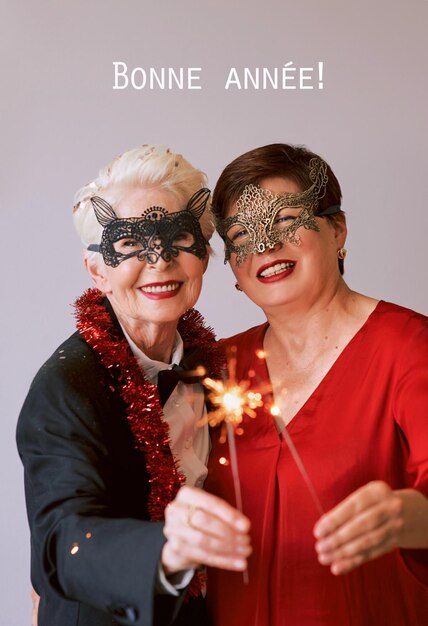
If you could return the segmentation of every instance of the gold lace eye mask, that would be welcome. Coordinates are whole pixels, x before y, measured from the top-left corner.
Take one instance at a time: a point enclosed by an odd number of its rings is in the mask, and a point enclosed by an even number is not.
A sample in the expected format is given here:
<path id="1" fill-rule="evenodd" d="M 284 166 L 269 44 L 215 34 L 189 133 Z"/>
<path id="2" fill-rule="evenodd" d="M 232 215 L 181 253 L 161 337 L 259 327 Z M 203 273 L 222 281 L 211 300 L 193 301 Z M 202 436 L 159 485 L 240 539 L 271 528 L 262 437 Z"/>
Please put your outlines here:
<path id="1" fill-rule="evenodd" d="M 299 193 L 282 193 L 273 195 L 271 191 L 264 189 L 252 184 L 246 185 L 236 204 L 238 210 L 236 214 L 224 219 L 217 219 L 216 223 L 217 229 L 225 244 L 225 263 L 229 260 L 232 252 L 236 254 L 236 262 L 239 267 L 250 254 L 262 253 L 267 249 L 273 249 L 278 243 L 286 241 L 298 245 L 300 241 L 297 231 L 300 227 L 320 231 L 315 219 L 315 213 L 320 199 L 324 196 L 328 180 L 326 163 L 318 158 L 312 158 L 309 163 L 310 170 L 309 175 L 312 185 L 304 191 Z M 341 211 L 339 205 L 327 209 L 318 215 L 330 214 Z M 301 209 L 297 216 L 291 215 L 289 209 Z"/>

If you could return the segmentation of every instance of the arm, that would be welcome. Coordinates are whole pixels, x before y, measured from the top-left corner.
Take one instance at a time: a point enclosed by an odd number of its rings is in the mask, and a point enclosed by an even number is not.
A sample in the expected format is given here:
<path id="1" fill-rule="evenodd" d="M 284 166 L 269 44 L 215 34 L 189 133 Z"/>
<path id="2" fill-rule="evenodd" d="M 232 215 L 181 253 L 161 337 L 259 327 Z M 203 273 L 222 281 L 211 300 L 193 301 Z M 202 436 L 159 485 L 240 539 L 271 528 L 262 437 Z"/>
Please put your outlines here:
<path id="1" fill-rule="evenodd" d="M 27 501 L 34 553 L 35 568 L 33 581 L 37 591 L 53 593 L 65 598 L 77 600 L 112 614 L 119 623 L 120 615 L 129 608 L 137 614 L 136 625 L 153 624 L 154 590 L 161 551 L 164 543 L 163 524 L 144 520 L 148 486 L 142 454 L 139 459 L 127 437 L 127 425 L 115 394 L 108 384 L 103 385 L 107 373 L 93 365 L 82 372 L 70 365 L 65 369 L 45 367 L 33 384 L 21 413 L 18 428 L 18 445 L 26 473 Z M 136 505 L 131 504 L 130 494 L 134 496 Z"/>
<path id="2" fill-rule="evenodd" d="M 428 329 L 425 317 L 422 322 L 411 317 L 408 326 L 404 329 L 401 353 L 394 355 L 394 367 L 391 375 L 393 382 L 393 415 L 384 418 L 393 418 L 408 451 L 406 467 L 406 482 L 409 488 L 393 489 L 383 482 L 375 481 L 360 488 L 320 519 L 313 530 L 317 540 L 316 547 L 320 563 L 330 566 L 332 573 L 337 574 L 346 573 L 363 563 L 398 548 L 406 550 L 405 561 L 413 571 L 412 561 L 420 555 L 415 551 L 428 548 L 428 441 L 427 433 L 428 403 Z M 422 559 L 422 570 L 416 562 L 417 576 L 428 584 L 427 554 Z"/>

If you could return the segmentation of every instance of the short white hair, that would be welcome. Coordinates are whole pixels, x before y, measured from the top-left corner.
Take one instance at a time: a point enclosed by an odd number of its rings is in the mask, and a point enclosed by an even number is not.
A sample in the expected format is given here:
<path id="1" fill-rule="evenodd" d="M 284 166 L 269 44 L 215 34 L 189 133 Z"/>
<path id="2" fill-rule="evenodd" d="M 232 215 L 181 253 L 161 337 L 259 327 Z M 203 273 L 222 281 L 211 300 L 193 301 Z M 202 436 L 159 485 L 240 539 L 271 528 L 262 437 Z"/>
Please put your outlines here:
<path id="1" fill-rule="evenodd" d="M 144 145 L 123 153 L 100 170 L 97 178 L 85 185 L 76 192 L 74 200 L 73 217 L 76 230 L 85 248 L 90 244 L 100 243 L 102 234 L 102 227 L 98 222 L 90 199 L 95 196 L 100 196 L 114 206 L 121 199 L 120 195 L 123 191 L 123 186 L 139 186 L 151 188 L 155 187 L 172 193 L 184 207 L 194 193 L 206 186 L 207 182 L 206 176 L 202 171 L 195 168 L 181 155 L 173 153 L 166 147 L 154 145 Z M 212 237 L 214 226 L 208 203 L 206 209 L 200 220 L 201 230 L 207 241 Z M 97 257 L 97 253 L 87 253 L 87 258 Z"/>

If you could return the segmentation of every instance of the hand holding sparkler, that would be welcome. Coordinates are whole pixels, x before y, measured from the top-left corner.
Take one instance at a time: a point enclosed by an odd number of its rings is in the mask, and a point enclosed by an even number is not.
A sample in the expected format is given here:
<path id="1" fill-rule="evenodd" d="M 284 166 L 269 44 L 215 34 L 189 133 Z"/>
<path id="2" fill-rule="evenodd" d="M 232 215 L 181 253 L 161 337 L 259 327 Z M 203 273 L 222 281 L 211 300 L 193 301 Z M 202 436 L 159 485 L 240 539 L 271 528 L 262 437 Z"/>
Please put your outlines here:
<path id="1" fill-rule="evenodd" d="M 162 551 L 161 562 L 167 576 L 188 569 L 196 568 L 202 565 L 236 571 L 246 570 L 247 558 L 251 552 L 249 533 L 250 522 L 247 518 L 225 501 L 200 489 L 184 486 L 179 491 L 174 501 L 168 505 L 165 511 L 165 522 L 164 533 L 168 540 Z"/>

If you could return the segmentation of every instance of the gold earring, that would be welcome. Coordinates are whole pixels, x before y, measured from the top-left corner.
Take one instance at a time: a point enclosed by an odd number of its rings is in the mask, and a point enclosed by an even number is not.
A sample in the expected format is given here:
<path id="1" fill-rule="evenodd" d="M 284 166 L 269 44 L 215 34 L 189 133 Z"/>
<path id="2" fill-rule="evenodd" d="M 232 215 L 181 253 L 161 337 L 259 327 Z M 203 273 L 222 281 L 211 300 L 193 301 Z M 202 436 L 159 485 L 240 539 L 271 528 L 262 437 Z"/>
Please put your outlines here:
<path id="1" fill-rule="evenodd" d="M 238 282 L 235 283 L 235 288 L 236 290 L 241 292 L 243 291 Z"/>
<path id="2" fill-rule="evenodd" d="M 337 250 L 337 255 L 340 260 L 344 260 L 346 256 L 347 252 L 347 250 L 343 247 Z"/>

